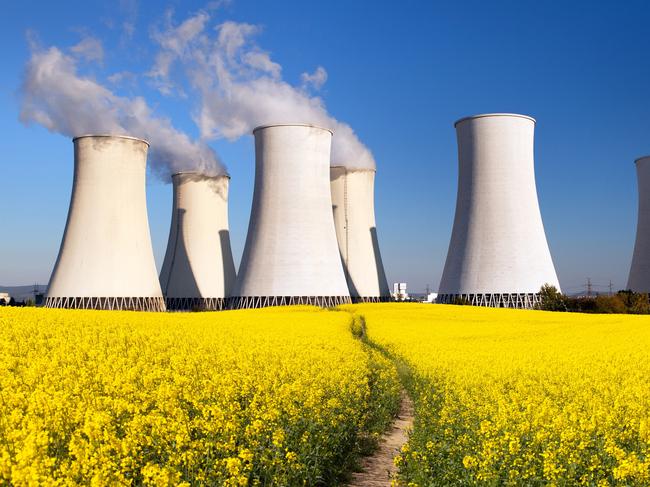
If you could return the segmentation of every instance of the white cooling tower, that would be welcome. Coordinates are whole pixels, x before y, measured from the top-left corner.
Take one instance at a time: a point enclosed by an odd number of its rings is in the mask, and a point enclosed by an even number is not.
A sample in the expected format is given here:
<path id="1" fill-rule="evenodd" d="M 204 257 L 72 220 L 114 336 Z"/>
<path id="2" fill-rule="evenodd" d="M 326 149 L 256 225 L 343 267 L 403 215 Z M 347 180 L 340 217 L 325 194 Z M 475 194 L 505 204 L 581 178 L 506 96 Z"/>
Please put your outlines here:
<path id="1" fill-rule="evenodd" d="M 145 178 L 148 142 L 133 137 L 119 136 L 89 135 L 73 139 L 75 160 L 73 188 L 66 226 L 58 257 L 49 285 L 46 306 L 56 308 L 81 308 L 131 310 L 164 311 L 165 305 L 158 279 L 152 248 L 146 207 Z"/>
<path id="2" fill-rule="evenodd" d="M 560 289 L 545 234 L 538 202 L 535 182 L 533 149 L 535 120 L 528 116 L 513 114 L 485 114 L 460 119 L 455 124 L 457 132 L 459 167 L 459 178 L 455 218 L 447 257 L 439 289 L 438 302 L 449 303 L 461 298 L 475 305 L 502 307 L 531 308 L 538 302 L 538 292 L 545 283 Z"/>
<path id="3" fill-rule="evenodd" d="M 650 156 L 646 156 L 635 160 L 636 165 L 638 185 L 638 213 L 637 230 L 633 256 L 628 281 L 627 288 L 637 292 L 650 293 Z"/>
<path id="4" fill-rule="evenodd" d="M 390 294 L 382 262 L 377 235 L 374 210 L 374 189 L 375 169 L 357 169 L 349 170 L 342 166 L 335 166 L 330 169 L 330 177 L 333 215 L 338 243 L 349 291 L 353 302 L 377 302 L 390 300 Z"/>
<path id="5" fill-rule="evenodd" d="M 173 310 L 219 310 L 224 308 L 225 298 L 230 296 L 235 279 L 235 270 L 230 243 L 228 220 L 228 195 L 229 177 L 224 175 L 215 177 L 210 177 L 190 172 L 184 172 L 172 175 L 173 187 L 173 199 L 172 218 L 167 249 L 160 276 L 160 282 L 168 309 Z"/>
<path id="6" fill-rule="evenodd" d="M 311 304 L 328 307 L 351 302 L 339 254 L 333 220 L 329 179 L 329 167 L 332 132 L 326 129 L 304 124 L 278 124 L 258 127 L 253 131 L 255 137 L 256 171 L 253 201 L 247 237 L 237 279 L 236 289 L 230 302 L 233 308 L 257 307 L 296 304 Z"/>

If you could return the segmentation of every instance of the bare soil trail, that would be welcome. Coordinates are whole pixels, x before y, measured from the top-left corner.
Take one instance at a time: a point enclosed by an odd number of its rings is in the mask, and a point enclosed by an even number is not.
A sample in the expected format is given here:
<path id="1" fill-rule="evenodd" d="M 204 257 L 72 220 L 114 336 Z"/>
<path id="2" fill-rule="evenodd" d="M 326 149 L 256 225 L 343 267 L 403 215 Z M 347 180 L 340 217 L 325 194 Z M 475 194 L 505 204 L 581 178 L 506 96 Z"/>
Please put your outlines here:
<path id="1" fill-rule="evenodd" d="M 370 456 L 363 458 L 361 462 L 361 471 L 353 474 L 347 487 L 377 487 L 390 486 L 397 470 L 393 462 L 394 457 L 398 454 L 402 446 L 408 439 L 408 433 L 413 423 L 413 404 L 406 391 L 402 391 L 400 410 L 388 431 L 382 436 L 377 450 Z"/>

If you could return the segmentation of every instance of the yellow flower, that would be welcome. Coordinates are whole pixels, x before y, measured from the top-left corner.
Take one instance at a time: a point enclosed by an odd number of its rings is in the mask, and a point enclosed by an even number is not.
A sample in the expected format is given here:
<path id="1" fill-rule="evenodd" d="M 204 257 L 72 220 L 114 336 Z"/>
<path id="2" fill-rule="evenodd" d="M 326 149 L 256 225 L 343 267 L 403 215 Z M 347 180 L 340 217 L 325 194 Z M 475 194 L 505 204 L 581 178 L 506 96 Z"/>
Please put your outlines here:
<path id="1" fill-rule="evenodd" d="M 463 465 L 466 469 L 470 469 L 474 467 L 477 463 L 476 458 L 472 456 L 466 455 L 463 459 Z"/>
<path id="2" fill-rule="evenodd" d="M 608 485 L 609 479 L 628 485 L 650 485 L 650 389 L 647 385 L 650 374 L 650 326 L 647 316 L 578 314 L 436 305 L 400 304 L 378 305 L 367 304 L 347 307 L 353 312 L 364 316 L 366 338 L 386 351 L 409 371 L 409 388 L 416 405 L 416 422 L 408 442 L 397 462 L 402 480 L 425 483 L 433 476 L 440 485 L 504 484 L 559 485 Z"/>
<path id="3" fill-rule="evenodd" d="M 0 485 L 194 485 L 259 485 L 270 482 L 281 485 L 313 485 L 325 479 L 332 482 L 339 467 L 331 460 L 358 449 L 357 442 L 378 432 L 373 416 L 391 416 L 385 404 L 388 397 L 396 403 L 400 388 L 392 362 L 368 348 L 350 333 L 352 314 L 307 307 L 295 307 L 214 313 L 153 313 L 0 308 Z"/>

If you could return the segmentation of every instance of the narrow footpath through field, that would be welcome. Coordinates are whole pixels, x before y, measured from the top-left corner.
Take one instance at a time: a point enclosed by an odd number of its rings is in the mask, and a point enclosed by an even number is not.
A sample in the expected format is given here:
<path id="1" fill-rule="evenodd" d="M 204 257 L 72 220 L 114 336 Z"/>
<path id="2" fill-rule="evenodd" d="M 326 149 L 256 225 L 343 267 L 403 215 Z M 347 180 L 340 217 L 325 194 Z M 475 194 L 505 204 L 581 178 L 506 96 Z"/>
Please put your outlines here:
<path id="1" fill-rule="evenodd" d="M 413 423 L 413 403 L 406 391 L 402 390 L 399 412 L 390 427 L 381 438 L 378 448 L 371 456 L 364 457 L 361 462 L 361 471 L 353 474 L 348 487 L 371 487 L 390 486 L 397 470 L 394 464 L 393 460 L 408 439 L 408 433 Z"/>

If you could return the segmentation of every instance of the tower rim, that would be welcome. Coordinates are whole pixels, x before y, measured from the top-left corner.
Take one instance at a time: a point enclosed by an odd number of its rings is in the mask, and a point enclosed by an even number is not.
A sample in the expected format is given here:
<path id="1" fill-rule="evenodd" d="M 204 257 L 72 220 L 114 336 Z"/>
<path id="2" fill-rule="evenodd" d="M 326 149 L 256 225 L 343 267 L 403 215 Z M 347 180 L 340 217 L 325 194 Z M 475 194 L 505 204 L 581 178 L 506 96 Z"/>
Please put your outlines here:
<path id="1" fill-rule="evenodd" d="M 345 169 L 346 173 L 349 172 L 375 172 L 376 174 L 376 168 L 348 168 L 348 167 L 341 164 L 336 164 L 338 165 L 330 165 L 330 169 Z"/>
<path id="2" fill-rule="evenodd" d="M 639 157 L 634 160 L 634 163 L 637 164 L 641 161 L 647 160 L 650 161 L 650 155 L 647 155 Z"/>
<path id="3" fill-rule="evenodd" d="M 149 146 L 150 146 L 150 142 L 145 139 L 133 136 L 117 134 L 83 134 L 83 135 L 72 137 L 73 144 L 76 140 L 84 138 L 117 138 L 133 140 L 142 142 Z"/>
<path id="4" fill-rule="evenodd" d="M 489 113 L 479 114 L 468 116 L 463 117 L 459 119 L 454 122 L 454 127 L 463 122 L 470 120 L 479 118 L 498 117 L 502 117 L 523 118 L 532 121 L 535 125 L 537 120 L 530 116 L 521 114 L 514 113 L 500 112 L 495 113 Z"/>
<path id="5" fill-rule="evenodd" d="M 194 175 L 199 176 L 206 179 L 218 179 L 224 177 L 228 179 L 232 179 L 230 175 L 226 173 L 224 174 L 220 174 L 212 176 L 204 174 L 199 171 L 184 170 L 182 171 L 177 171 L 172 173 L 171 176 L 173 178 L 177 176 L 188 175 Z"/>
<path id="6" fill-rule="evenodd" d="M 304 123 L 272 123 L 270 124 L 266 124 L 255 127 L 252 131 L 252 134 L 255 134 L 256 131 L 268 128 L 277 127 L 308 127 L 315 128 L 330 132 L 333 136 L 334 131 L 331 129 L 314 124 Z"/>

